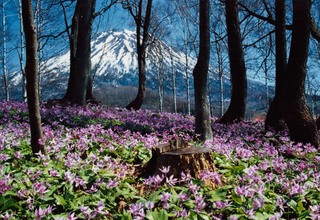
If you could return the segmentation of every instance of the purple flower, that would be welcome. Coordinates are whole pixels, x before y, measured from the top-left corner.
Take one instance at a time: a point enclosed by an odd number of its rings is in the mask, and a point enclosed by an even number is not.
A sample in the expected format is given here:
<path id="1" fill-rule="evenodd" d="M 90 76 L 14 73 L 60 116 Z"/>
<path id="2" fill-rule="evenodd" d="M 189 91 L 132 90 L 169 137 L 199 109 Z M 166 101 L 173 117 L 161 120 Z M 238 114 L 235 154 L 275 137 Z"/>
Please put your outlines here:
<path id="1" fill-rule="evenodd" d="M 8 184 L 6 180 L 0 180 L 0 194 L 2 194 L 6 192 L 7 191 L 12 189 L 12 186 Z"/>
<path id="2" fill-rule="evenodd" d="M 14 155 L 17 159 L 21 159 L 23 157 L 20 151 L 16 151 L 14 154 Z"/>
<path id="3" fill-rule="evenodd" d="M 244 160 L 248 160 L 249 158 L 253 156 L 253 155 L 252 151 L 239 147 L 237 147 L 236 150 L 237 156 Z"/>
<path id="4" fill-rule="evenodd" d="M 93 212 L 91 211 L 89 207 L 85 206 L 81 206 L 80 209 L 81 212 L 86 219 L 93 219 L 95 216 Z"/>
<path id="5" fill-rule="evenodd" d="M 40 206 L 39 208 L 35 210 L 35 215 L 37 220 L 42 219 L 45 215 L 45 213 L 46 215 L 45 210 L 43 210 Z"/>
<path id="6" fill-rule="evenodd" d="M 166 202 L 171 198 L 171 194 L 166 192 L 163 192 L 161 196 L 161 200 L 162 202 Z"/>
<path id="7" fill-rule="evenodd" d="M 170 207 L 169 203 L 168 202 L 164 202 L 163 205 L 164 210 L 165 209 L 169 209 Z"/>
<path id="8" fill-rule="evenodd" d="M 263 198 L 254 198 L 253 203 L 253 207 L 254 209 L 258 209 L 264 206 L 264 202 Z"/>
<path id="9" fill-rule="evenodd" d="M 245 195 L 247 191 L 245 187 L 243 186 L 238 186 L 235 188 L 235 192 L 236 194 L 242 196 L 240 195 Z"/>
<path id="10" fill-rule="evenodd" d="M 185 174 L 182 170 L 181 175 L 181 180 L 186 182 L 191 180 L 191 176 L 190 173 Z"/>
<path id="11" fill-rule="evenodd" d="M 59 171 L 53 170 L 49 170 L 49 174 L 53 177 L 59 177 L 60 176 L 58 172 Z"/>
<path id="12" fill-rule="evenodd" d="M 68 181 L 69 184 L 73 184 L 74 180 L 75 182 L 75 177 L 76 175 L 72 173 L 68 170 L 69 171 L 65 172 L 64 177 L 64 179 Z"/>
<path id="13" fill-rule="evenodd" d="M 310 206 L 311 212 L 310 216 L 313 218 L 311 219 L 320 220 L 320 205 L 313 205 L 315 206 Z"/>
<path id="14" fill-rule="evenodd" d="M 188 185 L 189 190 L 193 193 L 196 194 L 197 191 L 198 193 L 198 191 L 200 188 L 201 187 L 197 185 L 192 183 L 191 181 Z"/>
<path id="15" fill-rule="evenodd" d="M 216 185 L 220 185 L 222 181 L 221 179 L 221 175 L 220 174 L 216 172 L 212 172 L 208 170 L 204 170 L 206 171 L 202 171 L 200 174 L 200 178 L 204 181 L 207 179 L 212 180 Z"/>
<path id="16" fill-rule="evenodd" d="M 78 219 L 75 215 L 75 213 L 69 213 L 68 216 L 67 220 L 74 220 Z"/>
<path id="17" fill-rule="evenodd" d="M 298 185 L 300 184 L 293 183 L 290 188 L 289 193 L 292 197 L 294 195 L 303 194 L 306 190 L 307 189 L 303 186 Z"/>
<path id="18" fill-rule="evenodd" d="M 163 174 L 165 174 L 169 173 L 170 169 L 170 166 L 166 167 L 159 168 L 159 169 Z"/>
<path id="19" fill-rule="evenodd" d="M 182 211 L 178 211 L 176 214 L 176 217 L 183 217 L 181 218 L 186 219 L 189 215 L 189 214 L 185 208 L 183 208 Z"/>
<path id="20" fill-rule="evenodd" d="M 33 184 L 33 189 L 36 194 L 44 195 L 47 191 L 47 187 L 41 182 L 37 182 Z"/>
<path id="21" fill-rule="evenodd" d="M 145 206 L 141 203 L 137 203 L 139 204 L 130 204 L 128 211 L 129 212 L 133 215 L 134 219 L 144 219 L 145 217 L 145 213 L 143 207 Z"/>
<path id="22" fill-rule="evenodd" d="M 37 220 L 40 220 L 41 219 L 52 212 L 53 210 L 51 206 L 49 205 L 46 209 L 42 209 L 40 206 L 38 209 L 35 209 L 35 216 Z"/>
<path id="23" fill-rule="evenodd" d="M 231 215 L 230 218 L 230 220 L 238 220 L 239 218 L 234 215 Z"/>
<path id="24" fill-rule="evenodd" d="M 77 176 L 75 178 L 75 187 L 82 186 L 86 185 L 85 184 L 84 180 Z"/>
<path id="25" fill-rule="evenodd" d="M 98 214 L 102 215 L 106 215 L 108 212 L 103 210 L 105 209 L 105 204 L 101 201 L 99 201 L 96 209 L 94 211 L 96 216 Z"/>
<path id="26" fill-rule="evenodd" d="M 9 159 L 8 155 L 6 154 L 0 154 L 0 162 L 2 160 L 4 162 Z"/>
<path id="27" fill-rule="evenodd" d="M 152 178 L 152 179 L 155 186 L 156 187 L 158 187 L 161 183 L 162 182 L 164 177 L 159 177 L 161 176 L 157 175 Z"/>
<path id="28" fill-rule="evenodd" d="M 154 207 L 154 202 L 153 201 L 149 201 L 145 203 L 145 206 L 148 210 L 152 210 Z"/>
<path id="29" fill-rule="evenodd" d="M 188 195 L 184 193 L 182 193 L 178 195 L 179 198 L 181 202 L 184 202 L 188 200 Z"/>
<path id="30" fill-rule="evenodd" d="M 274 215 L 269 219 L 272 220 L 280 220 L 283 213 L 281 212 L 276 212 L 278 213 L 274 213 Z"/>
<path id="31" fill-rule="evenodd" d="M 196 195 L 195 196 L 195 200 L 196 204 L 195 211 L 199 211 L 198 212 L 204 209 L 206 205 L 205 200 L 203 197 L 204 196 Z"/>
<path id="32" fill-rule="evenodd" d="M 107 185 L 109 188 L 113 188 L 117 186 L 118 185 L 118 181 L 116 180 L 112 180 L 110 181 L 109 181 Z"/>
<path id="33" fill-rule="evenodd" d="M 175 179 L 173 175 L 172 175 L 168 178 L 166 178 L 166 181 L 169 186 L 174 186 L 178 181 L 176 178 Z"/>
<path id="34" fill-rule="evenodd" d="M 216 208 L 221 209 L 226 208 L 230 203 L 229 204 L 226 200 L 226 202 L 220 201 L 216 201 L 215 203 L 214 201 L 214 206 L 215 204 Z"/>
<path id="35" fill-rule="evenodd" d="M 4 220 L 9 220 L 13 218 L 13 213 L 10 213 L 6 212 L 5 215 L 0 215 L 0 217 Z"/>

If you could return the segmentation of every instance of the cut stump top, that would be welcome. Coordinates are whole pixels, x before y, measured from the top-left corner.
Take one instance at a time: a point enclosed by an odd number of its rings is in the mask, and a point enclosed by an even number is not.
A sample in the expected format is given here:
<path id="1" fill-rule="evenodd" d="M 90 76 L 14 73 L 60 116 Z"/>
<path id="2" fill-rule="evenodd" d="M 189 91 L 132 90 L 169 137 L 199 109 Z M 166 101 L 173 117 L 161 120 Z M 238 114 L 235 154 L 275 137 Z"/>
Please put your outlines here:
<path id="1" fill-rule="evenodd" d="M 177 178 L 180 178 L 182 172 L 186 173 L 190 173 L 191 177 L 200 178 L 200 174 L 204 171 L 211 171 L 211 172 L 215 170 L 214 162 L 211 154 L 212 150 L 208 148 L 202 147 L 198 147 L 188 146 L 187 142 L 181 139 L 176 139 L 178 140 L 173 140 L 168 143 L 162 144 L 157 146 L 152 149 L 152 156 L 150 160 L 146 166 L 141 176 L 146 177 L 153 175 L 161 174 L 160 170 L 164 167 L 170 167 L 170 171 L 166 174 L 169 176 L 172 175 Z"/>

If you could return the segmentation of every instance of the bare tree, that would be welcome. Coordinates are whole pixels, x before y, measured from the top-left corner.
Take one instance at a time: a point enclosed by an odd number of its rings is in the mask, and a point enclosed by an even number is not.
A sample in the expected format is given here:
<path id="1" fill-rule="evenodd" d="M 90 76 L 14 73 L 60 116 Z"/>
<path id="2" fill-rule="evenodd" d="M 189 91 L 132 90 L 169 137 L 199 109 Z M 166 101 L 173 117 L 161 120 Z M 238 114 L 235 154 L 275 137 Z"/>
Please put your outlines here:
<path id="1" fill-rule="evenodd" d="M 174 66 L 174 60 L 173 45 L 171 40 L 171 47 L 169 48 L 169 52 L 171 64 L 171 68 L 172 82 L 172 90 L 173 104 L 173 108 L 175 113 L 177 113 L 177 93 L 176 89 L 177 91 L 176 84 L 176 74 Z"/>
<path id="2" fill-rule="evenodd" d="M 91 72 L 91 47 L 90 43 L 91 41 L 92 25 L 94 17 L 95 8 L 96 0 L 78 0 L 72 21 L 71 32 L 69 35 L 70 47 L 70 74 L 67 91 L 63 99 L 73 104 L 84 105 L 86 104 L 87 96 L 87 91 L 88 85 L 92 85 Z"/>
<path id="3" fill-rule="evenodd" d="M 242 47 L 242 38 L 240 32 L 240 27 L 238 17 L 238 9 L 237 0 L 232 0 L 228 1 L 225 1 L 226 18 L 228 39 L 228 44 L 230 67 L 231 81 L 232 87 L 231 102 L 228 109 L 222 117 L 216 122 L 221 123 L 232 123 L 235 121 L 239 121 L 243 120 L 245 116 L 246 106 L 247 85 L 246 70 L 244 58 L 244 53 Z"/>
<path id="4" fill-rule="evenodd" d="M 207 92 L 207 82 L 209 65 L 210 55 L 210 25 L 209 18 L 210 0 L 200 0 L 199 15 L 200 22 L 199 26 L 200 30 L 200 47 L 198 59 L 197 63 L 193 71 L 194 81 L 195 103 L 195 132 L 200 135 L 200 139 L 204 141 L 212 138 L 212 132 L 210 116 L 209 104 Z"/>
<path id="5" fill-rule="evenodd" d="M 198 32 L 197 28 L 199 22 L 197 20 L 199 16 L 193 16 L 192 12 L 196 12 L 193 14 L 198 14 L 198 1 L 181 0 L 176 1 L 178 14 L 181 21 L 181 25 L 176 25 L 173 27 L 180 27 L 182 32 L 182 36 L 181 36 L 183 43 L 182 45 L 185 56 L 185 80 L 186 90 L 187 108 L 187 112 L 190 116 L 191 112 L 191 96 L 190 92 L 191 88 L 190 82 L 191 78 L 190 71 L 191 66 L 190 62 L 191 58 L 190 54 L 194 53 L 195 55 L 197 52 L 197 42 Z"/>
<path id="6" fill-rule="evenodd" d="M 212 60 L 211 62 L 214 69 L 211 74 L 218 74 L 219 80 L 219 101 L 220 117 L 222 117 L 225 111 L 224 107 L 225 103 L 224 92 L 225 88 L 224 87 L 224 80 L 226 73 L 226 68 L 228 56 L 227 51 L 228 48 L 226 40 L 226 26 L 225 22 L 223 18 L 225 14 L 221 3 L 220 1 L 214 2 L 215 4 L 211 7 L 214 7 L 215 13 L 211 13 L 212 19 L 212 25 L 211 32 L 213 36 L 213 43 L 214 47 L 212 48 L 213 52 Z M 209 97 L 215 94 L 210 93 Z"/>
<path id="7" fill-rule="evenodd" d="M 317 147 L 319 146 L 319 142 L 316 124 L 312 116 L 306 100 L 305 91 L 305 82 L 307 71 L 306 66 L 308 58 L 308 53 L 311 24 L 311 17 L 310 12 L 311 4 L 311 0 L 302 1 L 300 0 L 293 0 L 293 20 L 292 35 L 290 51 L 286 72 L 285 79 L 286 90 L 285 93 L 285 99 L 282 105 L 285 110 L 284 118 L 289 130 L 291 138 L 294 141 L 304 143 L 310 143 Z"/>
<path id="8" fill-rule="evenodd" d="M 266 129 L 270 129 L 271 128 L 277 130 L 277 131 L 285 129 L 284 114 L 282 104 L 285 98 L 285 89 L 286 91 L 285 82 L 286 84 L 285 74 L 287 66 L 287 61 L 286 38 L 286 27 L 285 29 L 286 21 L 286 5 L 285 0 L 275 0 L 276 22 L 275 26 L 276 56 L 276 73 L 275 96 L 270 105 L 267 115 L 265 123 Z"/>
<path id="9" fill-rule="evenodd" d="M 138 110 L 142 106 L 146 91 L 146 51 L 148 44 L 149 36 L 149 32 L 151 17 L 152 4 L 152 0 L 147 0 L 146 5 L 144 0 L 135 0 L 131 1 L 125 0 L 122 3 L 123 7 L 129 11 L 135 22 L 136 26 L 136 35 L 137 39 L 136 39 L 138 59 L 138 74 L 139 78 L 138 93 L 135 99 L 125 107 L 128 109 Z M 144 12 L 144 6 L 146 7 Z"/>
<path id="10" fill-rule="evenodd" d="M 37 37 L 36 28 L 34 23 L 32 7 L 32 0 L 22 0 L 22 8 L 23 24 L 25 36 L 26 46 L 26 67 L 25 67 L 27 83 L 27 95 L 28 101 L 29 119 L 31 134 L 31 145 L 33 154 L 35 155 L 40 152 L 44 155 L 46 152 L 44 147 L 40 140 L 43 138 L 43 134 L 41 124 L 40 105 L 39 101 L 38 82 L 38 69 L 37 46 Z"/>
<path id="11" fill-rule="evenodd" d="M 7 41 L 6 36 L 7 38 L 6 23 L 6 11 L 5 6 L 6 8 L 6 4 L 5 0 L 3 0 L 1 9 L 2 11 L 2 41 L 3 39 L 2 46 L 2 61 L 3 79 L 5 92 L 6 100 L 8 101 L 10 100 L 9 83 L 8 79 L 7 78 L 8 73 L 7 68 Z"/>
<path id="12" fill-rule="evenodd" d="M 23 27 L 22 8 L 22 0 L 18 0 L 18 5 L 19 23 L 19 36 L 20 38 L 18 55 L 19 59 L 19 64 L 22 77 L 22 98 L 23 102 L 26 102 L 27 100 L 26 81 L 26 76 L 25 69 L 23 63 L 25 57 L 24 56 L 24 52 L 25 48 Z"/>

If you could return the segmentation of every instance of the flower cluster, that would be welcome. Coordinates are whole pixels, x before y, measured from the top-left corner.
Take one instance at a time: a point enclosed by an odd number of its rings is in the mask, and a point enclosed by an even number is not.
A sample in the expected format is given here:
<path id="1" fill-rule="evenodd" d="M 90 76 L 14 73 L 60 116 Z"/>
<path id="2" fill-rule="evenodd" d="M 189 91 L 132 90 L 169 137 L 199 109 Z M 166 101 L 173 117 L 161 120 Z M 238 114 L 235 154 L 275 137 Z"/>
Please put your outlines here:
<path id="1" fill-rule="evenodd" d="M 166 218 L 189 219 L 278 219 L 282 218 L 293 219 L 319 219 L 320 197 L 320 154 L 313 146 L 290 142 L 287 132 L 279 134 L 264 131 L 263 123 L 246 121 L 231 125 L 212 124 L 214 139 L 203 144 L 212 150 L 212 158 L 214 162 L 214 171 L 203 170 L 198 179 L 193 177 L 186 171 L 178 177 L 169 175 L 170 166 L 161 168 L 160 173 L 143 179 L 136 176 L 136 168 L 148 162 L 151 157 L 151 148 L 159 144 L 179 137 L 186 140 L 192 145 L 204 145 L 197 142 L 194 133 L 194 117 L 186 115 L 154 112 L 146 110 L 132 112 L 124 109 L 109 108 L 102 106 L 61 106 L 41 107 L 44 137 L 41 141 L 47 150 L 47 155 L 39 154 L 32 158 L 27 104 L 18 102 L 0 102 L 0 219 L 162 219 Z M 216 187 L 206 185 L 207 180 L 214 182 Z"/>

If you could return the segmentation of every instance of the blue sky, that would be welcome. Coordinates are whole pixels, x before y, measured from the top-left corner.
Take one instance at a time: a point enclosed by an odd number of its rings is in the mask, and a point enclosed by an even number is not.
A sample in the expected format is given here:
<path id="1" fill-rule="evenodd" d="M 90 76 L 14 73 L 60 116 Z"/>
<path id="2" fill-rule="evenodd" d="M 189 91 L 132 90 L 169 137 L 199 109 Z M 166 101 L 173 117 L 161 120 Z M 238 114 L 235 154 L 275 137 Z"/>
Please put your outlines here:
<path id="1" fill-rule="evenodd" d="M 93 34 L 103 31 L 107 31 L 113 29 L 125 29 L 123 28 L 134 30 L 135 26 L 132 18 L 130 14 L 123 9 L 122 9 L 121 5 L 116 5 L 107 12 L 102 16 L 96 19 L 94 23 L 94 30 Z M 7 23 L 9 24 L 8 29 L 11 39 L 18 39 L 19 37 L 19 23 L 17 9 L 17 4 L 18 0 L 7 0 L 11 5 L 8 4 L 7 13 Z M 8 69 L 15 70 L 19 68 L 18 62 L 16 45 L 20 41 L 15 40 L 15 43 L 9 43 L 8 48 Z M 54 44 L 46 46 L 46 50 L 50 52 L 60 50 L 60 48 L 68 48 L 68 38 L 61 38 L 59 42 L 52 41 Z M 316 58 L 309 62 L 310 66 L 309 71 L 312 79 L 315 78 L 319 79 L 318 73 L 320 68 L 319 57 L 313 56 Z M 257 75 L 254 69 L 257 64 L 251 63 L 247 63 L 247 66 L 249 78 L 254 79 L 260 81 L 264 81 L 263 73 L 260 73 Z M 103 0 L 97 0 L 97 10 L 102 7 Z M 177 37 L 180 30 L 177 28 L 173 32 Z M 71 21 L 71 17 L 74 9 L 71 9 L 70 11 L 69 24 Z M 270 70 L 270 75 L 274 75 L 274 70 Z M 56 16 L 61 16 L 59 19 L 62 19 L 62 13 Z M 0 73 L 2 73 L 2 69 L 0 69 Z M 158 1 L 161 3 L 164 1 Z M 174 26 L 170 26 L 171 29 Z M 212 54 L 213 57 L 216 54 Z M 226 66 L 228 67 L 228 63 Z"/>

